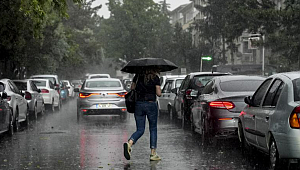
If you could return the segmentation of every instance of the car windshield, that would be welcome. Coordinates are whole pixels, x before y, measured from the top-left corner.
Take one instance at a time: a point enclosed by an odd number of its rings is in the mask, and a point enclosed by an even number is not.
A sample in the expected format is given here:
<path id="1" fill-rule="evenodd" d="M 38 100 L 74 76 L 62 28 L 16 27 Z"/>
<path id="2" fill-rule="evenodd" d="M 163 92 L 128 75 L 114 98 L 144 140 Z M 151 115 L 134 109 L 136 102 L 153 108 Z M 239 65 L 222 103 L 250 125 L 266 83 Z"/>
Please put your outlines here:
<path id="1" fill-rule="evenodd" d="M 45 87 L 46 87 L 46 81 L 40 80 L 38 81 L 34 80 L 32 81 L 36 86 Z"/>
<path id="2" fill-rule="evenodd" d="M 228 81 L 220 83 L 220 87 L 222 91 L 227 92 L 241 92 L 252 91 L 254 92 L 260 85 L 263 81 L 264 80 L 236 80 L 232 81 Z"/>
<path id="3" fill-rule="evenodd" d="M 175 88 L 179 88 L 183 81 L 183 79 L 179 79 L 177 80 L 176 80 L 175 84 Z"/>
<path id="4" fill-rule="evenodd" d="M 118 81 L 87 81 L 85 85 L 86 88 L 94 88 L 109 87 L 121 87 L 121 83 Z"/>
<path id="5" fill-rule="evenodd" d="M 14 82 L 18 89 L 21 90 L 27 90 L 27 82 Z"/>
<path id="6" fill-rule="evenodd" d="M 300 78 L 296 79 L 295 79 L 291 82 L 293 82 L 294 96 L 294 101 L 300 101 Z"/>
<path id="7" fill-rule="evenodd" d="M 31 79 L 46 79 L 50 80 L 54 85 L 56 81 L 54 77 L 34 77 Z"/>
<path id="8" fill-rule="evenodd" d="M 194 77 L 193 77 L 191 86 L 192 86 L 193 89 L 200 89 L 204 87 L 207 83 L 208 82 L 215 76 L 196 76 Z"/>

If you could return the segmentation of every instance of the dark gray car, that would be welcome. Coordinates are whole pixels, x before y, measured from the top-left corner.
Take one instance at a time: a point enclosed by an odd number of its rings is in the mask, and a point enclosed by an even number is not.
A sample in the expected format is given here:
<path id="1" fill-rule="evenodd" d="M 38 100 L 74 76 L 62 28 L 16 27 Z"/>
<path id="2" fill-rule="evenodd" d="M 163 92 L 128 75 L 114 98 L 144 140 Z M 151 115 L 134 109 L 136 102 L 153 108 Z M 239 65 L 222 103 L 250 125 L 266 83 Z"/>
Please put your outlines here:
<path id="1" fill-rule="evenodd" d="M 238 117 L 241 111 L 245 107 L 244 98 L 247 96 L 251 96 L 259 86 L 266 78 L 258 76 L 234 75 L 229 75 L 227 76 L 221 76 L 212 78 L 207 84 L 204 88 L 201 94 L 198 98 L 194 103 L 192 107 L 192 115 L 191 117 L 192 123 L 191 123 L 194 130 L 202 135 L 202 142 L 209 141 L 213 141 L 209 139 L 215 139 L 225 137 L 237 137 Z"/>
<path id="2" fill-rule="evenodd" d="M 127 93 L 119 79 L 111 78 L 100 78 L 98 79 L 87 79 L 83 84 L 81 89 L 76 88 L 74 92 L 79 92 L 79 96 L 77 100 L 77 118 L 79 119 L 85 115 L 119 115 L 123 117 L 126 117 L 127 112 L 125 104 L 125 96 Z"/>

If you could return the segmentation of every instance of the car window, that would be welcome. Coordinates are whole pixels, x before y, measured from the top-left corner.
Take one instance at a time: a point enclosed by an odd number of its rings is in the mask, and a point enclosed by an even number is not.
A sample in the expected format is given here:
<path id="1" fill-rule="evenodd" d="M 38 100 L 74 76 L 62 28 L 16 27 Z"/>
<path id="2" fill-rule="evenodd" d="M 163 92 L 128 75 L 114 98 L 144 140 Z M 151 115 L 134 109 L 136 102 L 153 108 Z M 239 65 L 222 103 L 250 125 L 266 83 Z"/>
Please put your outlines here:
<path id="1" fill-rule="evenodd" d="M 31 81 L 29 81 L 30 84 L 33 91 L 38 91 L 38 89 L 35 84 Z"/>
<path id="2" fill-rule="evenodd" d="M 274 81 L 274 82 L 269 89 L 269 90 L 266 95 L 266 97 L 264 101 L 263 106 L 273 106 L 272 103 L 273 105 L 273 101 L 278 90 L 282 82 L 282 81 L 278 79 Z"/>
<path id="3" fill-rule="evenodd" d="M 183 81 L 183 79 L 179 79 L 177 80 L 176 80 L 175 84 L 175 88 L 179 88 Z"/>
<path id="4" fill-rule="evenodd" d="M 172 82 L 175 80 L 171 80 L 170 82 L 170 80 L 166 82 L 162 91 L 162 93 L 170 93 L 172 85 Z"/>
<path id="5" fill-rule="evenodd" d="M 85 83 L 85 87 L 88 88 L 92 88 L 107 87 L 122 87 L 120 82 L 116 81 L 89 81 Z"/>
<path id="6" fill-rule="evenodd" d="M 191 88 L 194 89 L 200 89 L 204 87 L 213 77 L 216 77 L 214 76 L 196 76 L 194 77 L 193 78 L 193 79 L 191 83 Z"/>
<path id="7" fill-rule="evenodd" d="M 46 86 L 46 81 L 41 81 L 43 80 L 39 81 L 41 80 L 33 80 L 32 82 L 37 86 L 47 87 Z M 51 82 L 51 81 L 50 80 L 50 82 Z"/>
<path id="8" fill-rule="evenodd" d="M 21 90 L 27 90 L 27 83 L 25 82 L 14 82 L 18 89 Z"/>
<path id="9" fill-rule="evenodd" d="M 294 79 L 292 82 L 293 84 L 294 96 L 294 101 L 300 101 L 300 78 L 296 78 L 298 79 Z"/>
<path id="10" fill-rule="evenodd" d="M 276 93 L 272 102 L 272 106 L 276 106 L 280 95 L 284 86 L 284 83 L 282 82 L 279 87 Z"/>
<path id="11" fill-rule="evenodd" d="M 183 82 L 182 85 L 181 85 L 179 90 L 186 89 L 188 88 L 190 77 L 190 75 L 186 76 L 186 77 Z"/>
<path id="12" fill-rule="evenodd" d="M 57 80 L 53 77 L 33 77 L 33 79 L 46 79 L 50 80 L 53 84 L 57 84 L 56 81 Z"/>
<path id="13" fill-rule="evenodd" d="M 9 81 L 10 87 L 11 85 L 11 90 L 16 93 L 19 94 L 20 94 L 20 92 L 18 88 L 17 87 L 13 82 Z"/>
<path id="14" fill-rule="evenodd" d="M 253 104 L 253 106 L 259 106 L 265 93 L 266 93 L 268 87 L 271 82 L 272 79 L 269 79 L 265 80 L 261 86 L 257 90 L 253 96 L 252 100 Z"/>
<path id="15" fill-rule="evenodd" d="M 54 85 L 50 80 L 49 82 L 49 86 L 51 89 L 55 89 Z"/>
<path id="16" fill-rule="evenodd" d="M 222 91 L 229 92 L 238 92 L 249 91 L 253 91 L 253 92 L 260 86 L 263 81 L 264 80 L 234 80 L 232 81 L 228 81 L 220 83 L 220 87 Z"/>
<path id="17" fill-rule="evenodd" d="M 211 81 L 207 83 L 207 84 L 202 91 L 201 95 L 202 94 L 209 94 L 213 92 L 214 91 L 213 87 L 214 83 L 214 81 Z"/>

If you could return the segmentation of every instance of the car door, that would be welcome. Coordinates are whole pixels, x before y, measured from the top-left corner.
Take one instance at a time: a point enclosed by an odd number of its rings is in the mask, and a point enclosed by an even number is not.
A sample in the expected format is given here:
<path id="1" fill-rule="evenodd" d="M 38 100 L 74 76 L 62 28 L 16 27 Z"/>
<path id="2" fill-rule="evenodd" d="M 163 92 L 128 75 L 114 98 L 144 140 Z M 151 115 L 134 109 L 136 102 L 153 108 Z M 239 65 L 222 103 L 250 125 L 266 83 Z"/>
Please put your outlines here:
<path id="1" fill-rule="evenodd" d="M 262 135 L 256 132 L 256 117 L 257 113 L 259 113 L 261 109 L 261 106 L 262 100 L 272 80 L 272 78 L 271 78 L 264 81 L 254 94 L 251 100 L 251 104 L 250 106 L 246 106 L 244 110 L 243 111 L 243 120 L 244 127 L 245 137 L 249 143 L 251 143 L 255 145 L 257 145 L 257 135 Z"/>
<path id="2" fill-rule="evenodd" d="M 282 80 L 278 79 L 275 79 L 272 84 L 268 90 L 263 102 L 261 109 L 256 113 L 256 125 L 257 141 L 259 146 L 266 150 L 268 149 L 267 146 L 267 138 L 269 130 L 270 124 L 270 119 L 272 115 L 273 115 L 275 111 L 278 98 L 283 88 L 284 84 Z"/>
<path id="3" fill-rule="evenodd" d="M 170 96 L 171 91 L 172 83 L 174 80 L 167 80 L 163 88 L 161 97 L 159 98 L 160 110 L 165 111 L 167 111 L 168 99 Z"/>
<path id="4" fill-rule="evenodd" d="M 20 94 L 20 90 L 17 87 L 12 81 L 8 81 L 8 82 L 10 86 L 12 91 L 15 93 L 17 102 L 18 103 L 19 113 L 19 119 L 26 119 L 27 107 L 27 102 L 25 98 Z"/>
<path id="5" fill-rule="evenodd" d="M 5 123 L 6 119 L 5 120 L 7 112 L 5 105 L 6 106 L 4 101 L 0 95 L 0 131 L 4 130 Z"/>

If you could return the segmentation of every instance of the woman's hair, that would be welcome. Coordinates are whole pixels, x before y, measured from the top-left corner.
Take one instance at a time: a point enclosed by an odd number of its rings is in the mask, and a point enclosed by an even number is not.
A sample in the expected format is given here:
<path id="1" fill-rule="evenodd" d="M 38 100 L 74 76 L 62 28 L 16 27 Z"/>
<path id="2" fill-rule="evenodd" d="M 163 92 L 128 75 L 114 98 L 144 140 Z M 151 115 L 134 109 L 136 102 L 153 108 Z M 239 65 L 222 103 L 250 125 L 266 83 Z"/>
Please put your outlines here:
<path id="1" fill-rule="evenodd" d="M 154 79 L 156 75 L 157 77 L 159 74 L 159 69 L 150 68 L 152 69 L 148 68 L 146 70 L 145 68 L 144 76 L 145 74 L 144 78 L 144 82 L 146 85 L 149 81 Z"/>

